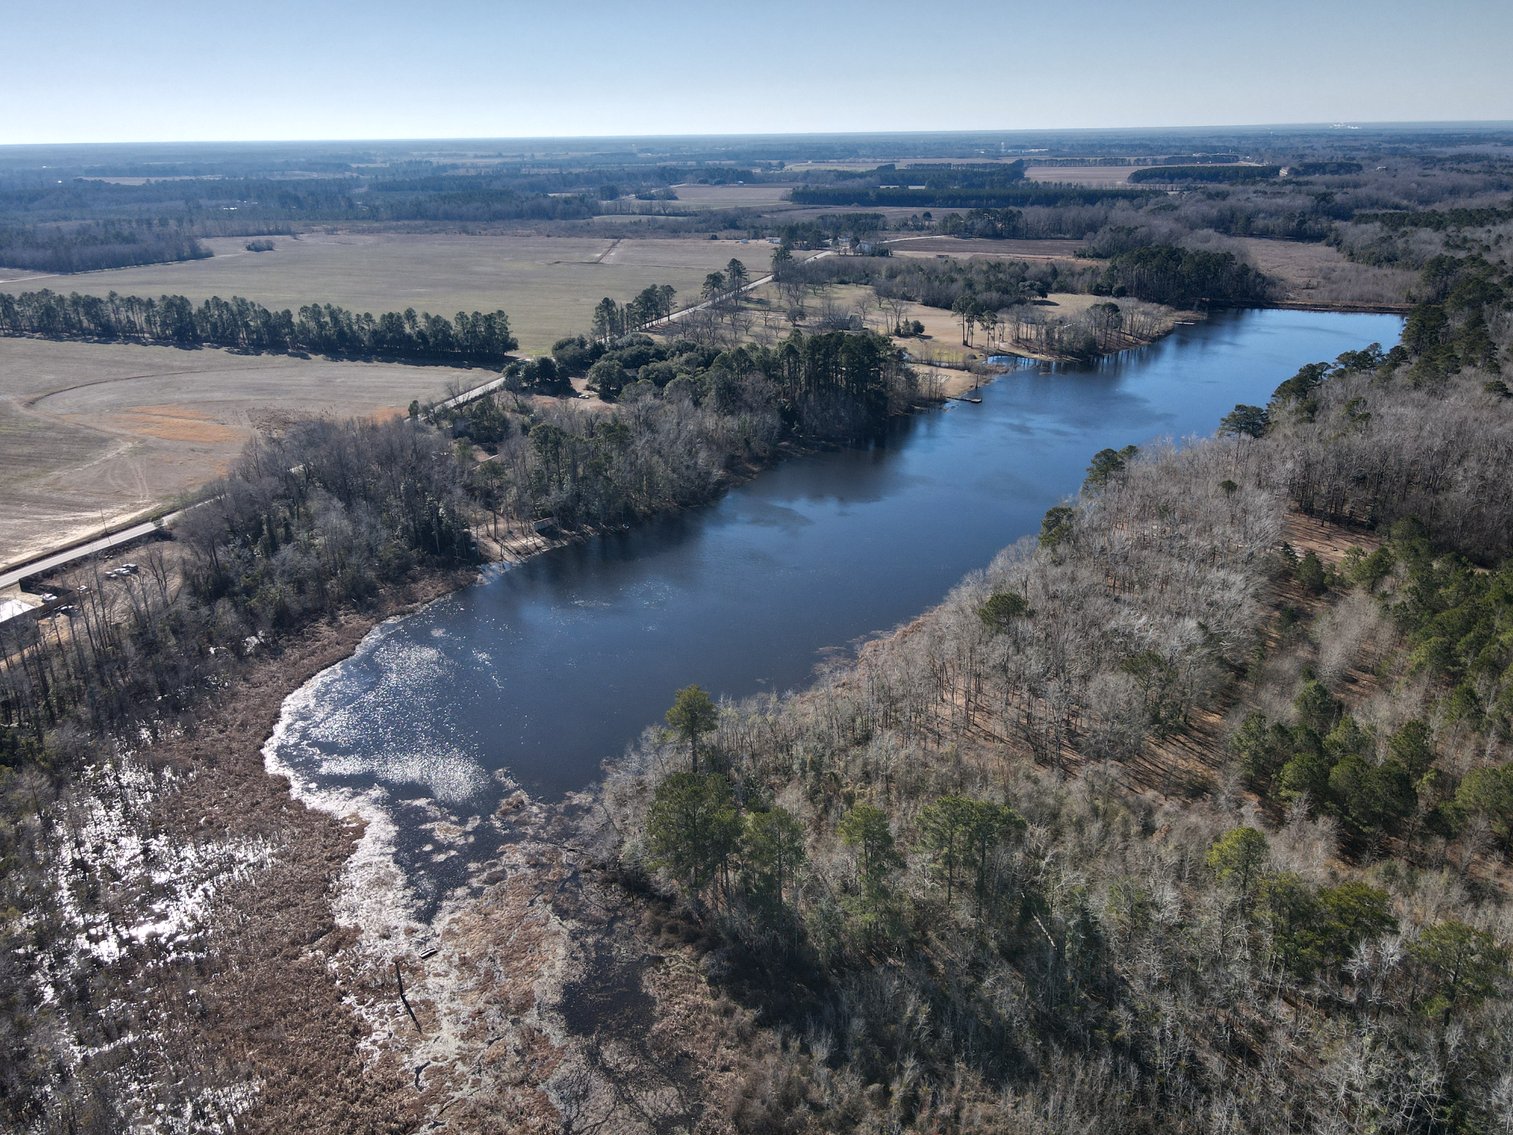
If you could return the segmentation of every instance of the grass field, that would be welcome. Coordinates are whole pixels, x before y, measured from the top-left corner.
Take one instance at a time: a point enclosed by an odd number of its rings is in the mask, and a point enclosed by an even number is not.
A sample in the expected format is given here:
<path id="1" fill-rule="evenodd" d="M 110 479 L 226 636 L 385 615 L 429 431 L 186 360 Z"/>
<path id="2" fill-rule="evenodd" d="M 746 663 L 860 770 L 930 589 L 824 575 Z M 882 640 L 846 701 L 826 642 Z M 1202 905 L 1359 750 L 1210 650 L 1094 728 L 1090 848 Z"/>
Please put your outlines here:
<path id="1" fill-rule="evenodd" d="M 357 416 L 402 413 L 412 399 L 431 400 L 445 394 L 449 386 L 470 387 L 487 377 L 485 372 L 445 368 L 301 360 L 278 356 L 245 357 L 217 350 L 190 351 L 129 345 L 101 345 L 0 338 L 0 448 L 6 474 L 0 481 L 0 564 L 8 565 L 169 502 L 218 475 L 252 435 L 312 415 Z"/>
<path id="2" fill-rule="evenodd" d="M 1368 307 L 1406 305 L 1410 291 L 1417 281 L 1417 273 L 1401 269 L 1358 264 L 1350 261 L 1338 250 L 1328 245 L 1256 238 L 1235 238 L 1235 242 L 1261 271 L 1282 281 L 1287 290 L 1286 299 L 1296 303 L 1315 303 L 1325 306 L 1355 306 Z"/>
<path id="3" fill-rule="evenodd" d="M 413 308 L 449 317 L 459 311 L 503 309 L 525 353 L 543 353 L 560 337 L 589 329 L 593 305 L 605 295 L 625 302 L 649 284 L 671 284 L 685 301 L 696 297 L 706 275 L 739 257 L 754 274 L 768 267 L 771 251 L 764 245 L 742 245 L 735 241 L 660 237 L 629 239 L 502 234 L 464 235 L 345 233 L 276 238 L 276 251 L 258 254 L 245 252 L 245 239 L 219 239 L 205 242 L 217 255 L 207 260 L 68 275 L 47 275 L 0 269 L 0 289 L 16 292 L 41 288 L 90 294 L 185 295 L 193 299 L 239 295 L 275 308 L 295 309 L 310 302 L 329 302 L 352 310 L 378 313 Z"/>

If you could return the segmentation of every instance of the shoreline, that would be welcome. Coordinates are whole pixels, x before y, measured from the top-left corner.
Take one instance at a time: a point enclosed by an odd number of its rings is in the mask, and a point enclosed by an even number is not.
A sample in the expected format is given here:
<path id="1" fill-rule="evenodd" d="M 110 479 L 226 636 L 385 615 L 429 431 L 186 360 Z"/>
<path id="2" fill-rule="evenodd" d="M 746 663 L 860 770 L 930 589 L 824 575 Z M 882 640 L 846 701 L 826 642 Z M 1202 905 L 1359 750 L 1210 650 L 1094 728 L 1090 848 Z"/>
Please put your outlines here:
<path id="1" fill-rule="evenodd" d="M 498 564 L 514 564 L 597 533 L 585 532 L 553 539 L 526 532 L 482 542 L 490 557 L 478 567 L 431 573 L 383 592 L 370 607 L 309 625 L 279 651 L 241 665 L 226 696 L 213 703 L 191 737 L 152 745 L 146 759 L 204 768 L 197 781 L 165 806 L 169 836 L 196 839 L 195 816 L 205 825 L 205 797 L 216 796 L 228 810 L 248 796 L 261 823 L 277 823 L 281 878 L 294 878 L 275 906 L 266 872 L 227 886 L 222 901 L 235 927 L 228 944 L 218 928 L 211 932 L 212 949 L 237 967 L 221 984 L 267 990 L 294 957 L 305 974 L 289 993 L 270 1001 L 268 1011 L 302 1016 L 290 1032 L 318 1030 L 336 1048 L 316 1059 L 318 1085 L 358 1060 L 375 1071 L 365 1088 L 379 1101 L 437 1118 L 453 1103 L 473 1100 L 465 1085 L 477 1083 L 477 1064 L 464 1067 L 461 1035 L 488 1014 L 483 967 L 493 964 L 488 928 L 501 910 L 529 925 L 535 952 L 506 961 L 511 1002 L 509 1030 L 539 1059 L 536 1072 L 511 1084 L 521 1117 L 546 1103 L 557 1063 L 576 1068 L 585 1039 L 563 1033 L 559 1007 L 569 987 L 579 990 L 596 980 L 599 954 L 617 949 L 616 919 L 636 917 L 634 900 L 606 901 L 593 848 L 583 848 L 602 779 L 562 802 L 543 803 L 519 791 L 484 820 L 509 833 L 510 843 L 469 870 L 467 893 L 453 892 L 425 917 L 405 917 L 403 883 L 392 854 L 392 821 L 363 808 L 358 794 L 336 789 L 327 801 L 316 800 L 295 773 L 268 760 L 268 747 L 284 721 L 288 700 L 318 675 L 351 657 L 374 631 L 458 591 Z M 294 1105 L 289 1090 L 268 1089 L 253 1106 L 253 1130 L 276 1130 Z M 785 443 L 761 466 L 733 471 L 719 492 L 812 448 Z M 272 1050 L 252 1066 L 268 1081 L 301 1082 Z M 395 988 L 401 964 L 418 1040 Z M 620 960 L 609 977 L 628 981 L 637 959 Z M 249 822 L 226 810 L 228 833 Z"/>

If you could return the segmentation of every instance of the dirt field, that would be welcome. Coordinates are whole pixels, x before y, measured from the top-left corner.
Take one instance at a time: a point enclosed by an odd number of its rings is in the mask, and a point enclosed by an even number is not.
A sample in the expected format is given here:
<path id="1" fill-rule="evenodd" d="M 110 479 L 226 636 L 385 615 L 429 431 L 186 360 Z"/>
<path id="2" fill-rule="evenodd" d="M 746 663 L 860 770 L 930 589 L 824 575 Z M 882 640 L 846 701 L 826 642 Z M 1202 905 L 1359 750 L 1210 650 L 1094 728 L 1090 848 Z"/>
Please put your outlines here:
<path id="1" fill-rule="evenodd" d="M 451 384 L 466 388 L 484 380 L 484 372 L 446 368 L 299 360 L 278 356 L 243 357 L 216 350 L 191 351 L 130 345 L 97 345 L 0 338 L 0 446 L 6 474 L 0 481 L 0 565 L 8 565 L 172 501 L 218 475 L 254 433 L 312 415 L 358 416 L 402 413 L 412 399 L 430 400 L 444 395 Z"/>
<path id="2" fill-rule="evenodd" d="M 1041 240 L 995 240 L 932 236 L 894 238 L 889 242 L 895 256 L 930 257 L 948 255 L 963 259 L 979 257 L 1019 260 L 1073 259 L 1086 242 L 1078 240 L 1061 239 Z"/>
<path id="3" fill-rule="evenodd" d="M 709 209 L 766 207 L 785 203 L 793 186 L 776 184 L 734 185 L 704 185 L 686 184 L 673 187 L 677 198 L 676 206 L 684 208 Z"/>
<path id="4" fill-rule="evenodd" d="M 921 157 L 905 155 L 859 159 L 843 159 L 816 161 L 789 162 L 784 169 L 789 172 L 796 172 L 812 170 L 870 171 L 883 164 L 893 164 L 897 166 L 921 166 L 958 164 L 965 160 L 977 164 L 1008 164 L 1018 159 L 1012 156 L 991 155 L 981 151 L 974 157 Z"/>
<path id="5" fill-rule="evenodd" d="M 1028 165 L 1025 170 L 1025 179 L 1032 181 L 1082 185 L 1100 188 L 1127 184 L 1129 176 L 1137 166 L 1074 166 Z"/>
<path id="6" fill-rule="evenodd" d="M 205 241 L 217 255 L 207 260 L 68 275 L 47 275 L 0 269 L 0 289 L 16 292 L 44 288 L 90 294 L 185 295 L 193 299 L 239 295 L 275 308 L 295 308 L 311 302 L 327 302 L 358 311 L 378 313 L 413 308 L 449 317 L 459 311 L 504 309 L 525 353 L 548 351 L 554 340 L 589 328 L 593 305 L 605 295 L 625 302 L 649 284 L 671 284 L 683 300 L 697 296 L 705 276 L 737 257 L 753 270 L 766 268 L 771 254 L 765 247 L 695 238 L 621 239 L 502 234 L 462 235 L 346 233 L 277 238 L 275 252 L 246 253 L 244 238 Z"/>

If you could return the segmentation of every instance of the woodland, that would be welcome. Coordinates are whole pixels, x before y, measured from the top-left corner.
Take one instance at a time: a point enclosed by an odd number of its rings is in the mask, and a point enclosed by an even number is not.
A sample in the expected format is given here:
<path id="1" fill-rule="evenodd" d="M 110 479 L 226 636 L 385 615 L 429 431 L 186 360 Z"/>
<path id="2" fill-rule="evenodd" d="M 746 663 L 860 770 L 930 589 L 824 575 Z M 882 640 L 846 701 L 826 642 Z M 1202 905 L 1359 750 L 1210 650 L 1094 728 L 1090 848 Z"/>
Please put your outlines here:
<path id="1" fill-rule="evenodd" d="M 635 957 L 635 1079 L 681 1070 L 677 1121 L 628 1108 L 636 1129 L 763 1132 L 1492 1132 L 1513 1130 L 1513 507 L 1505 488 L 1513 457 L 1513 156 L 1495 138 L 1404 132 L 1269 141 L 1252 135 L 1082 139 L 1068 162 L 1125 154 L 1172 191 L 1030 190 L 1014 165 L 947 167 L 934 186 L 892 169 L 814 171 L 805 183 L 850 207 L 922 182 L 880 222 L 852 219 L 810 232 L 839 256 L 773 266 L 799 299 L 817 284 L 867 284 L 878 297 L 952 309 L 969 326 L 1072 283 L 1111 301 L 1265 304 L 1280 288 L 1245 256 L 1242 235 L 1328 243 L 1353 264 L 1414 273 L 1402 343 L 1367 347 L 1284 374 L 1267 405 L 1236 405 L 1206 442 L 1092 453 L 1083 489 L 919 617 L 792 693 L 726 703 L 691 685 L 608 773 L 589 805 L 553 818 L 551 855 L 582 854 L 571 878 L 614 916 L 583 952 L 618 949 Z M 266 736 L 259 700 L 328 641 L 459 583 L 513 538 L 571 538 L 697 504 L 794 449 L 863 442 L 893 415 L 918 411 L 929 391 L 887 337 L 866 329 L 809 327 L 767 345 L 748 340 L 728 275 L 710 289 L 708 335 L 651 328 L 672 303 L 659 289 L 584 310 L 584 331 L 536 360 L 512 360 L 506 315 L 365 317 L 313 303 L 287 320 L 251 305 L 0 295 L 6 333 L 181 336 L 238 348 L 462 358 L 500 371 L 498 393 L 379 422 L 309 421 L 259 439 L 117 586 L 75 576 L 68 614 L 0 623 L 0 1127 L 32 1133 L 191 1130 L 528 1130 L 499 1100 L 521 1092 L 557 1117 L 536 1130 L 595 1130 L 584 1102 L 602 1061 L 573 1082 L 526 1046 L 450 1033 L 471 1103 L 422 1095 L 396 1030 L 373 1035 L 351 1004 L 394 972 L 340 986 L 357 929 L 332 926 L 328 905 L 354 836 L 324 829 L 277 846 L 250 838 L 211 929 L 187 951 L 105 933 L 128 922 L 112 814 L 151 865 L 203 832 L 217 784 L 227 811 L 286 816 L 300 805 L 234 778 L 230 721 Z M 1 264 L 92 264 L 84 247 L 178 257 L 200 236 L 273 234 L 305 220 L 490 221 L 532 207 L 586 215 L 688 181 L 781 180 L 809 148 L 887 162 L 871 141 L 668 141 L 659 159 L 510 156 L 470 184 L 399 153 L 378 173 L 356 172 L 358 154 L 325 153 L 330 182 L 283 181 L 268 166 L 316 162 L 312 152 L 152 152 L 152 168 L 195 180 L 116 185 L 131 163 L 80 152 L 63 190 L 41 186 L 23 155 L 0 162 Z M 865 255 L 862 236 L 948 224 L 979 240 L 1074 234 L 1092 255 L 1058 263 Z M 480 883 L 474 956 L 533 956 L 516 936 L 533 923 Z M 495 972 L 483 998 L 508 1019 L 568 1010 L 568 993 L 543 1008 Z M 277 202 L 234 222 L 198 214 L 216 195 Z M 539 847 L 504 873 L 562 891 Z M 713 221 L 768 234 L 774 220 L 737 212 Z M 442 1011 L 402 1002 L 418 1032 Z M 670 214 L 666 223 L 703 232 L 711 217 Z M 580 378 L 610 407 L 567 398 Z M 1254 173 L 1208 175 L 1245 154 Z M 227 979 L 260 994 L 217 997 Z"/>

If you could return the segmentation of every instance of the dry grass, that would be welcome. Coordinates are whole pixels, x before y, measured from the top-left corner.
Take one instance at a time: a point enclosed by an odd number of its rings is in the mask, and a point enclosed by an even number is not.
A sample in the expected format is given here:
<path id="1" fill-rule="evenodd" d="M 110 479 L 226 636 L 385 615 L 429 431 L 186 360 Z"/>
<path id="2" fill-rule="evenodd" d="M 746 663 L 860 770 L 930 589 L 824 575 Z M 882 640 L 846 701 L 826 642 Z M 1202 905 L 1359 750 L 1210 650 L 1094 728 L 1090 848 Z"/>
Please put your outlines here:
<path id="1" fill-rule="evenodd" d="M 240 356 L 221 351 L 0 339 L 0 451 L 4 452 L 6 475 L 0 483 L 0 562 L 12 563 L 171 501 L 218 475 L 252 435 L 310 416 L 372 416 L 402 412 L 412 399 L 429 400 L 442 396 L 450 386 L 476 386 L 486 372 L 446 368 Z"/>
<path id="2" fill-rule="evenodd" d="M 1405 305 L 1416 275 L 1406 270 L 1355 264 L 1329 245 L 1254 238 L 1236 238 L 1235 242 L 1261 271 L 1282 281 L 1286 288 L 1286 299 L 1294 303 L 1315 303 L 1321 306 L 1354 306 L 1372 309 Z"/>
<path id="3" fill-rule="evenodd" d="M 576 236 L 331 233 L 276 239 L 273 253 L 246 253 L 244 239 L 218 239 L 205 242 L 217 255 L 207 260 L 67 275 L 49 275 L 0 269 L 0 289 L 16 292 L 44 288 L 88 294 L 185 295 L 195 300 L 239 295 L 277 309 L 319 302 L 375 313 L 412 308 L 450 317 L 458 311 L 505 310 L 525 353 L 544 353 L 557 338 L 588 329 L 593 305 L 605 295 L 624 301 L 650 284 L 671 284 L 683 298 L 697 295 L 705 276 L 749 248 L 732 241 L 659 237 L 627 239 Z M 766 268 L 766 250 L 748 268 Z"/>

